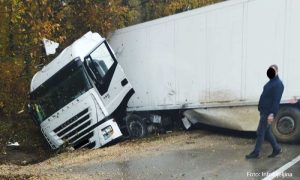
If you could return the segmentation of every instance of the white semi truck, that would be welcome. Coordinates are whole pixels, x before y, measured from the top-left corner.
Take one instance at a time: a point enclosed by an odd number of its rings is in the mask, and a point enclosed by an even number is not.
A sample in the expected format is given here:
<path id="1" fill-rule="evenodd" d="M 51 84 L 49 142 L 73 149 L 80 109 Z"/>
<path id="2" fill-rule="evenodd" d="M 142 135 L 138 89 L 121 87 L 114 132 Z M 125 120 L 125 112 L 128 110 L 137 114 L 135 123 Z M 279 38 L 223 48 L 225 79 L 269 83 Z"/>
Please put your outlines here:
<path id="1" fill-rule="evenodd" d="M 170 123 L 170 117 L 182 119 L 186 127 L 199 122 L 214 126 L 242 131 L 255 131 L 257 127 L 259 116 L 257 109 L 258 100 L 263 86 L 267 81 L 266 71 L 270 64 L 277 64 L 279 68 L 279 74 L 285 85 L 285 89 L 280 110 L 273 125 L 273 131 L 277 138 L 284 142 L 294 142 L 300 140 L 300 111 L 298 106 L 287 103 L 288 98 L 300 95 L 300 73 L 297 73 L 300 66 L 300 0 L 231 0 L 118 30 L 113 35 L 110 42 L 118 57 L 119 64 L 113 51 L 105 40 L 97 33 L 88 33 L 68 47 L 56 58 L 34 76 L 31 83 L 29 108 L 34 120 L 40 127 L 43 134 L 52 148 L 56 149 L 65 144 L 69 144 L 76 149 L 85 147 L 92 148 L 100 147 L 120 137 L 124 132 L 134 137 L 142 137 Z"/>
<path id="2" fill-rule="evenodd" d="M 65 144 L 71 145 L 75 148 L 95 148 L 100 147 L 122 136 L 120 129 L 123 125 L 121 120 L 126 110 L 127 102 L 134 92 L 123 71 L 118 63 L 112 50 L 106 40 L 97 33 L 89 32 L 68 47 L 57 57 L 47 65 L 43 69 L 36 73 L 32 80 L 30 90 L 30 99 L 29 110 L 34 120 L 40 127 L 42 132 L 52 149 L 56 149 Z"/>
<path id="3" fill-rule="evenodd" d="M 273 125 L 273 131 L 277 138 L 284 142 L 294 142 L 300 140 L 300 108 L 287 102 L 291 97 L 300 95 L 300 32 L 300 0 L 230 0 L 205 7 L 166 17 L 118 30 L 111 37 L 110 42 L 129 81 L 135 90 L 135 94 L 129 101 L 127 111 L 131 114 L 126 118 L 134 129 L 135 136 L 144 136 L 149 129 L 145 122 L 149 120 L 160 123 L 164 114 L 170 110 L 181 112 L 183 121 L 187 128 L 192 124 L 199 122 L 214 126 L 242 131 L 256 131 L 259 119 L 257 108 L 258 101 L 264 85 L 268 80 L 266 73 L 267 68 L 272 64 L 277 64 L 279 68 L 279 75 L 285 86 L 280 110 Z"/>

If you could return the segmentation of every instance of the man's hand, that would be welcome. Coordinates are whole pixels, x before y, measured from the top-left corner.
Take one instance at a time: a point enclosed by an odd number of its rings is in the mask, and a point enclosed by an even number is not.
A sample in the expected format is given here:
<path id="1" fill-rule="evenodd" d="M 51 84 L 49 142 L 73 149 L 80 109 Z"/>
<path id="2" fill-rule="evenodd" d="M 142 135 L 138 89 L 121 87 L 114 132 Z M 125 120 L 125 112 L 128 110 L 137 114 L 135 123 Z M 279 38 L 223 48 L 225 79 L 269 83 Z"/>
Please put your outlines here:
<path id="1" fill-rule="evenodd" d="M 272 124 L 272 123 L 274 119 L 274 115 L 272 114 L 270 114 L 267 119 L 269 125 Z"/>
<path id="2" fill-rule="evenodd" d="M 292 99 L 289 100 L 289 103 L 294 104 L 296 104 L 298 101 L 296 97 L 294 96 L 293 95 Z"/>

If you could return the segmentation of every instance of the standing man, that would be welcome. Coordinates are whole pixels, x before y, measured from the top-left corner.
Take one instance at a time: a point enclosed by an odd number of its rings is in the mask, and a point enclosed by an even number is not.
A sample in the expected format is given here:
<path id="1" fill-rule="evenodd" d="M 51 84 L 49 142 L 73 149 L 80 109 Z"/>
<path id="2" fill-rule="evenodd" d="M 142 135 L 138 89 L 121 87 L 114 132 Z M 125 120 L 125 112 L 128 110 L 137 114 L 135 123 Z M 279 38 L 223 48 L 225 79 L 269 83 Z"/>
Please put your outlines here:
<path id="1" fill-rule="evenodd" d="M 257 130 L 257 135 L 255 148 L 250 154 L 246 155 L 246 159 L 258 158 L 265 136 L 267 137 L 273 149 L 273 153 L 268 156 L 269 158 L 274 157 L 281 153 L 282 151 L 275 138 L 271 130 L 271 124 L 279 109 L 279 106 L 282 95 L 284 88 L 282 81 L 278 78 L 278 65 L 271 65 L 267 71 L 267 75 L 270 80 L 265 84 L 264 88 L 259 100 L 258 109 L 260 113 L 260 119 L 259 124 Z"/>

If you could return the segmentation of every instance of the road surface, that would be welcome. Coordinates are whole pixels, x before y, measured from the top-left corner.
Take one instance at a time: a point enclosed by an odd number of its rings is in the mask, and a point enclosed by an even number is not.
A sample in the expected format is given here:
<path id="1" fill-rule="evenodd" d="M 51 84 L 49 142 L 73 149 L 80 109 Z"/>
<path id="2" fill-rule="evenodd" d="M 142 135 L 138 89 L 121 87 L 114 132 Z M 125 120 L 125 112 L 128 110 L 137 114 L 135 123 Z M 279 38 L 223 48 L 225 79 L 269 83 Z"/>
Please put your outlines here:
<path id="1" fill-rule="evenodd" d="M 300 145 L 282 145 L 283 153 L 279 157 L 273 158 L 267 158 L 267 156 L 272 150 L 268 143 L 263 144 L 263 150 L 259 159 L 249 160 L 245 160 L 245 155 L 250 152 L 253 148 L 255 140 L 253 136 L 247 137 L 239 133 L 220 133 L 203 130 L 187 131 L 175 132 L 164 135 L 156 136 L 144 139 L 127 141 L 109 147 L 93 150 L 83 150 L 63 153 L 40 163 L 26 166 L 8 165 L 0 165 L 0 178 L 7 179 L 103 179 L 148 179 L 152 180 L 163 179 L 226 179 L 230 180 L 239 179 L 260 179 L 268 177 L 271 173 L 282 167 L 300 155 Z M 300 179 L 300 162 L 298 162 L 280 173 L 279 179 Z"/>

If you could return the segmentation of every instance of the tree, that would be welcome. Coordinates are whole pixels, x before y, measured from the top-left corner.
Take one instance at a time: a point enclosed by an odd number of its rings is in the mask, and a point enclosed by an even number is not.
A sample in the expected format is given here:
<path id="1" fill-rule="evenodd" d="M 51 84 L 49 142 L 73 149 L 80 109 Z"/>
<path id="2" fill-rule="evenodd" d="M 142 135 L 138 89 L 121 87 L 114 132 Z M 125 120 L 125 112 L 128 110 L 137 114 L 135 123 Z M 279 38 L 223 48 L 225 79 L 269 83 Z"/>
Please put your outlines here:
<path id="1" fill-rule="evenodd" d="M 141 0 L 140 3 L 142 7 L 142 17 L 143 21 L 147 21 L 158 18 L 178 13 L 182 12 L 196 8 L 204 6 L 223 1 L 224 0 Z"/>
<path id="2" fill-rule="evenodd" d="M 45 57 L 42 41 L 43 37 L 60 43 L 62 49 L 81 36 L 90 30 L 98 32 L 102 35 L 106 36 L 115 29 L 123 27 L 135 20 L 136 15 L 135 10 L 131 10 L 120 0 L 112 0 L 108 1 L 100 0 L 34 0 L 12 0 L 10 1 L 0 0 L 1 13 L 0 20 L 1 25 L 0 44 L 1 49 L 0 52 L 0 71 L 1 81 L 0 94 L 1 104 L 4 104 L 6 114 L 14 113 L 21 109 L 24 105 L 26 101 L 31 79 L 34 73 L 39 70 L 40 66 L 49 62 L 51 58 Z M 12 103 L 10 99 L 16 96 L 22 98 Z M 18 88 L 20 83 L 20 91 L 13 91 Z M 11 87 L 10 91 L 6 87 Z"/>

